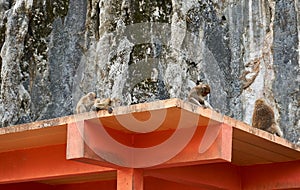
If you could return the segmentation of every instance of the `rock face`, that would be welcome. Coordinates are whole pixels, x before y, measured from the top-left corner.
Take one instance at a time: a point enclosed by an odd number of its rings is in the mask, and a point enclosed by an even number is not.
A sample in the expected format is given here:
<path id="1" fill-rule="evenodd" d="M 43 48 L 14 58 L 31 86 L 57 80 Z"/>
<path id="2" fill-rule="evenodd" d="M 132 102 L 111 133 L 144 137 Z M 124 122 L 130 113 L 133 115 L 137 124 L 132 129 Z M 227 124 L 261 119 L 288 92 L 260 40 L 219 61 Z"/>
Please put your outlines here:
<path id="1" fill-rule="evenodd" d="M 300 63 L 299 59 L 300 55 L 300 2 L 296 0 L 283 0 L 279 1 L 269 0 L 232 1 L 214 0 L 189 0 L 185 1 L 171 0 L 138 1 L 120 0 L 41 0 L 2 0 L 0 4 L 0 75 L 0 127 L 73 114 L 76 103 L 83 94 L 93 91 L 100 97 L 119 97 L 125 105 L 175 97 L 185 99 L 190 89 L 200 80 L 208 83 L 211 87 L 210 103 L 217 111 L 250 124 L 255 100 L 263 97 L 273 107 L 277 120 L 287 139 L 296 143 L 300 135 Z"/>

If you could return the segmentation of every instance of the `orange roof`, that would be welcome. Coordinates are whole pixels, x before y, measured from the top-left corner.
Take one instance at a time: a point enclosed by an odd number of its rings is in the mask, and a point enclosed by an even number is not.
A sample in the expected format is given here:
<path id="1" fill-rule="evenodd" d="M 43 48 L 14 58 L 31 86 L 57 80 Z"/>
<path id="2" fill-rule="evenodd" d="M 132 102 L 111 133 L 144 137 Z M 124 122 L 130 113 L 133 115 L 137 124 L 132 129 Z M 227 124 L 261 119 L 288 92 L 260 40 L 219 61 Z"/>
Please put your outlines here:
<path id="1" fill-rule="evenodd" d="M 246 173 L 240 172 L 245 176 L 255 176 L 255 167 L 259 164 L 263 167 L 267 167 L 271 164 L 290 163 L 289 167 L 293 167 L 300 159 L 300 147 L 284 139 L 250 126 L 244 123 L 218 113 L 212 110 L 196 106 L 178 99 L 170 99 L 159 101 L 115 108 L 111 115 L 106 111 L 92 112 L 13 126 L 5 128 L 0 128 L 0 159 L 2 158 L 0 165 L 0 170 L 7 172 L 4 176 L 0 174 L 0 184 L 33 180 L 48 183 L 63 184 L 69 181 L 78 182 L 99 179 L 100 170 L 104 179 L 115 179 L 119 171 L 125 166 L 135 166 L 146 169 L 142 175 L 159 177 L 160 179 L 171 180 L 163 177 L 164 171 L 169 176 L 178 177 L 175 171 L 180 170 L 184 173 L 185 170 L 190 172 L 196 168 L 210 170 L 205 168 L 211 166 L 224 169 L 231 172 L 233 168 L 241 167 L 253 172 Z M 12 171 L 16 166 L 10 168 L 5 162 L 17 161 L 22 157 L 14 158 L 16 154 L 29 156 L 36 160 L 40 152 L 46 155 L 56 149 L 64 157 L 51 161 L 43 157 L 48 163 L 44 163 L 54 166 L 59 162 L 65 170 L 41 172 L 33 176 L 32 172 L 36 167 L 31 168 L 28 177 L 17 175 Z M 129 152 L 125 152 L 115 155 L 124 150 L 117 147 L 111 147 L 112 151 L 107 153 L 97 149 L 110 149 L 111 144 L 98 146 L 102 139 L 108 138 L 97 128 L 100 124 L 108 134 L 112 135 L 114 140 L 124 147 L 130 147 Z M 174 155 L 165 155 L 160 151 L 155 150 L 147 155 L 147 148 L 158 146 L 165 143 L 164 152 L 170 152 L 174 151 Z M 243 182 L 241 178 L 238 184 L 243 183 L 245 187 L 252 187 L 256 182 Z M 233 182 L 229 185 L 212 184 L 213 187 L 231 187 L 237 183 Z M 179 151 L 175 152 L 175 144 L 186 143 Z M 160 158 L 143 162 L 152 155 Z M 141 170 L 129 170 L 124 174 L 132 174 Z M 138 154 L 133 158 L 127 155 L 132 152 Z M 193 180 L 193 176 L 188 179 L 183 177 L 183 180 Z M 300 185 L 294 183 L 292 187 L 299 187 Z M 298 178 L 295 173 L 290 178 Z M 110 162 L 109 158 L 116 159 L 114 162 Z M 190 136 L 182 137 L 191 132 Z M 177 134 L 180 128 L 183 132 Z M 35 164 L 33 159 L 29 164 Z M 173 137 L 175 142 L 170 143 Z M 135 160 L 130 162 L 129 158 Z M 24 160 L 19 161 L 24 164 Z M 84 164 L 85 169 L 81 169 Z M 208 179 L 209 183 L 214 183 Z M 230 169 L 226 169 L 227 165 Z"/>

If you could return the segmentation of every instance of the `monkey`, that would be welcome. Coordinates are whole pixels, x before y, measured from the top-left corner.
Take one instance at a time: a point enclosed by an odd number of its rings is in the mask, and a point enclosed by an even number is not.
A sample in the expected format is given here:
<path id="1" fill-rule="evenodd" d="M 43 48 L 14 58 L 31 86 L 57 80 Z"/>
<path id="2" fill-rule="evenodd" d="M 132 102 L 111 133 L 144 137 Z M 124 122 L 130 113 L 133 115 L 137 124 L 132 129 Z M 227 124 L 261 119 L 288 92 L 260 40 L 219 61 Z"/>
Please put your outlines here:
<path id="1" fill-rule="evenodd" d="M 120 100 L 116 98 L 111 98 L 113 99 L 109 98 L 101 99 L 97 98 L 96 100 L 95 98 L 94 105 L 93 104 L 92 109 L 93 111 L 106 110 L 111 114 L 113 111 L 113 107 L 121 106 L 120 105 Z"/>
<path id="2" fill-rule="evenodd" d="M 252 126 L 256 128 L 261 129 L 281 137 L 283 136 L 283 133 L 280 128 L 276 123 L 275 121 L 274 112 L 271 107 L 267 105 L 263 99 L 257 99 L 255 102 L 255 104 L 252 119 Z"/>
<path id="3" fill-rule="evenodd" d="M 76 112 L 77 114 L 86 112 L 90 111 L 90 110 L 93 105 L 96 98 L 96 94 L 93 92 L 89 92 L 89 93 L 83 96 L 78 102 L 76 108 Z"/>
<path id="4" fill-rule="evenodd" d="M 258 58 L 250 62 L 245 65 L 246 68 L 251 68 L 251 71 L 247 70 L 244 71 L 240 77 L 243 83 L 243 89 L 246 89 L 254 82 L 260 71 L 260 59 Z"/>
<path id="5" fill-rule="evenodd" d="M 210 88 L 208 84 L 199 83 L 197 86 L 193 87 L 189 93 L 188 98 L 188 102 L 190 102 L 199 106 L 201 106 L 205 108 L 208 108 L 213 109 L 211 105 L 204 99 L 210 92 Z"/>
<path id="6" fill-rule="evenodd" d="M 96 100 L 95 98 L 94 104 L 92 108 L 93 111 L 106 110 L 108 110 L 108 112 L 112 112 L 112 110 L 110 108 L 111 103 L 111 99 L 109 98 L 103 99 L 97 98 Z"/>
<path id="7" fill-rule="evenodd" d="M 112 98 L 111 101 L 111 106 L 113 107 L 117 107 L 121 106 L 121 100 L 118 98 Z"/>
<path id="8" fill-rule="evenodd" d="M 155 68 L 153 68 L 151 74 L 151 82 L 157 82 L 158 80 L 158 70 Z"/>

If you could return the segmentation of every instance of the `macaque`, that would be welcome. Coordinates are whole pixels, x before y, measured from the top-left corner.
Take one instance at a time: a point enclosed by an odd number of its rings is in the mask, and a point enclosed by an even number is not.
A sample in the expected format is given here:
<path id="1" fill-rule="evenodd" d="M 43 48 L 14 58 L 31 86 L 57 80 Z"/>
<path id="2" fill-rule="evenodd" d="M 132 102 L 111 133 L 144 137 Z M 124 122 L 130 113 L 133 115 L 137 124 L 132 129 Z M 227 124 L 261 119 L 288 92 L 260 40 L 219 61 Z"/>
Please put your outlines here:
<path id="1" fill-rule="evenodd" d="M 76 112 L 77 114 L 87 112 L 91 110 L 91 108 L 93 105 L 96 98 L 96 94 L 93 92 L 89 92 L 89 93 L 83 96 L 78 102 L 76 108 Z"/>
<path id="2" fill-rule="evenodd" d="M 276 123 L 275 121 L 274 112 L 271 107 L 267 105 L 263 99 L 259 99 L 257 100 L 256 100 L 252 118 L 252 125 L 253 127 L 267 131 L 280 137 L 284 136 L 283 135 L 283 133 L 280 128 Z"/>
<path id="3" fill-rule="evenodd" d="M 101 99 L 97 98 L 94 102 L 93 108 L 92 109 L 93 111 L 106 110 L 111 114 L 113 110 L 113 106 L 114 107 L 120 106 L 120 100 L 116 98 L 111 98 L 113 99 L 109 98 Z"/>
<path id="4" fill-rule="evenodd" d="M 211 105 L 205 100 L 205 97 L 210 93 L 210 89 L 209 85 L 201 83 L 196 86 L 192 88 L 188 96 L 188 102 L 190 102 L 199 106 L 201 106 L 205 108 L 209 108 L 212 109 Z"/>
<path id="5" fill-rule="evenodd" d="M 155 68 L 153 68 L 151 74 L 151 82 L 157 82 L 158 80 L 158 70 Z"/>

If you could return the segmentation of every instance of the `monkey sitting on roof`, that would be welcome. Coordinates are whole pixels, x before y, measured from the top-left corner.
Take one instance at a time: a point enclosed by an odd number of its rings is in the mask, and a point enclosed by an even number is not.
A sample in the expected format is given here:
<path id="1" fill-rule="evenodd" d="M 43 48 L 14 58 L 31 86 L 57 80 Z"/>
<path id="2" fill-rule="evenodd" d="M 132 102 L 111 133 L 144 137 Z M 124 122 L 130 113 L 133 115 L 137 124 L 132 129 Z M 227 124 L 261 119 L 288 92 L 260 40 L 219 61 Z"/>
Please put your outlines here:
<path id="1" fill-rule="evenodd" d="M 256 100 L 252 118 L 252 125 L 253 127 L 267 131 L 280 137 L 284 136 L 283 135 L 283 133 L 280 128 L 276 123 L 275 121 L 274 112 L 271 107 L 267 105 L 263 99 L 259 99 L 257 100 Z"/>
<path id="2" fill-rule="evenodd" d="M 188 96 L 188 102 L 190 102 L 199 106 L 201 106 L 205 108 L 208 108 L 213 109 L 209 103 L 205 100 L 205 98 L 210 92 L 210 86 L 207 84 L 199 83 L 198 85 L 192 88 Z"/>
<path id="3" fill-rule="evenodd" d="M 113 107 L 120 106 L 120 99 L 116 98 L 109 98 L 101 99 L 97 98 L 94 102 L 94 106 L 93 104 L 92 109 L 93 111 L 106 110 L 110 113 L 112 113 L 113 109 Z"/>
<path id="4" fill-rule="evenodd" d="M 76 112 L 77 114 L 87 112 L 91 110 L 92 105 L 93 105 L 96 98 L 96 94 L 93 92 L 89 92 L 89 93 L 83 96 L 78 102 L 76 108 Z"/>

